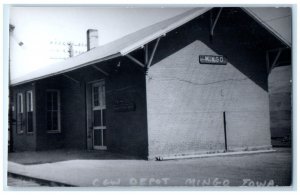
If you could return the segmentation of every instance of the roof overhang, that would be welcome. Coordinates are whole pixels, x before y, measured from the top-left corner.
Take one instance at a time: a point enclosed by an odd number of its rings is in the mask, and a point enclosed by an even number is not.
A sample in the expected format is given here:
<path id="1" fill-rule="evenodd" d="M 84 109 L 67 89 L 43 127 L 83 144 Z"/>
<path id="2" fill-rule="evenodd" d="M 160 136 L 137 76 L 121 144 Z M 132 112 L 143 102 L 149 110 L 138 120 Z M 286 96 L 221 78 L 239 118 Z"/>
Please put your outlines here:
<path id="1" fill-rule="evenodd" d="M 278 8 L 274 7 L 244 7 L 242 9 L 259 23 L 276 37 L 288 47 L 292 47 L 292 11 L 291 7 L 282 7 Z"/>
<path id="2" fill-rule="evenodd" d="M 14 86 L 65 73 L 87 66 L 126 55 L 133 51 L 158 38 L 164 36 L 169 32 L 177 28 L 212 9 L 213 8 L 207 7 L 202 8 L 195 8 L 173 17 L 147 27 L 125 36 L 108 44 L 95 48 L 87 52 L 59 63 L 46 66 L 16 79 L 12 79 L 10 85 Z M 289 47 L 291 47 L 291 8 L 261 8 L 241 8 L 247 13 L 273 34 L 275 36 Z"/>
<path id="3" fill-rule="evenodd" d="M 206 7 L 208 8 L 194 9 L 194 11 L 184 17 L 180 18 L 176 21 L 175 21 L 166 27 L 161 29 L 158 31 L 144 38 L 121 50 L 120 52 L 123 56 L 137 49 L 154 40 L 161 36 L 166 36 L 166 34 L 184 24 L 203 14 L 213 8 Z"/>
<path id="4" fill-rule="evenodd" d="M 22 84 L 61 74 L 84 67 L 93 64 L 112 59 L 117 57 L 124 56 L 137 49 L 142 47 L 146 44 L 162 36 L 164 36 L 169 32 L 188 22 L 210 10 L 213 8 L 206 7 L 208 8 L 195 8 L 173 17 L 152 25 L 128 35 L 121 38 L 105 45 L 95 48 L 87 52 L 64 61 L 56 64 L 49 65 L 18 78 L 12 79 L 10 85 L 13 86 Z"/>

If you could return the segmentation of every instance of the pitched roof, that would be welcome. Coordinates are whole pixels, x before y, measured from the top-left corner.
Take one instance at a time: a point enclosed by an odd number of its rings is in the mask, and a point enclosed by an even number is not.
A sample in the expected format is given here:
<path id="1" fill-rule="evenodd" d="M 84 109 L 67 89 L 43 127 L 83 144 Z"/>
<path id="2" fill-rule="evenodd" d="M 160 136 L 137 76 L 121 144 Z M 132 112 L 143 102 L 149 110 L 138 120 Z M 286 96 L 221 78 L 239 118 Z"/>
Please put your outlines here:
<path id="1" fill-rule="evenodd" d="M 123 56 L 148 43 L 184 24 L 201 15 L 212 8 L 195 8 L 173 17 L 147 27 L 130 34 L 114 41 L 99 47 L 97 47 L 89 51 L 61 62 L 43 67 L 37 70 L 15 79 L 11 80 L 11 85 L 17 85 L 28 82 L 64 73 L 86 66 L 99 62 L 114 58 L 119 56 Z"/>
<path id="2" fill-rule="evenodd" d="M 103 61 L 111 59 L 116 57 L 123 56 L 158 38 L 199 16 L 211 9 L 207 7 L 205 8 L 195 8 L 173 17 L 147 27 L 125 36 L 121 38 L 102 46 L 100 46 L 89 51 L 56 64 L 52 64 L 44 67 L 20 77 L 13 79 L 10 84 L 13 86 L 32 81 L 64 73 L 86 66 Z M 291 8 L 260 7 L 253 8 L 250 7 L 242 9 L 255 19 L 259 23 L 267 29 L 280 40 L 290 47 L 292 43 L 291 22 Z"/>

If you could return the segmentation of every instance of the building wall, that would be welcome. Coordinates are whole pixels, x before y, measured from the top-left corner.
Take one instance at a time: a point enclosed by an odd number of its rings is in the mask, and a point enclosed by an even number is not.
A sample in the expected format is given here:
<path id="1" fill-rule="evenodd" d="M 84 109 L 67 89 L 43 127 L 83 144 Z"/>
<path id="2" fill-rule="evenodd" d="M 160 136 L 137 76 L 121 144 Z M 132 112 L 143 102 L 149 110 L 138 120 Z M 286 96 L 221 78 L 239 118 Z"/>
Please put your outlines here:
<path id="1" fill-rule="evenodd" d="M 149 153 L 148 159 L 152 159 L 159 156 L 168 156 L 205 153 L 223 152 L 225 148 L 225 142 L 223 112 L 225 112 L 226 118 L 227 140 L 228 150 L 248 150 L 270 148 L 269 104 L 266 67 L 264 53 L 260 53 L 250 47 L 243 45 L 245 36 L 251 44 L 251 39 L 244 34 L 239 36 L 241 32 L 235 28 L 234 20 L 232 18 L 230 26 L 223 20 L 218 21 L 212 43 L 209 38 L 209 14 L 205 15 L 189 23 L 166 35 L 161 41 L 157 51 L 154 63 L 150 68 L 146 79 L 148 118 Z M 199 63 L 199 55 L 223 55 L 228 57 L 228 65 L 208 65 Z"/>
<path id="2" fill-rule="evenodd" d="M 137 65 L 131 63 L 125 58 L 96 65 L 106 67 L 106 71 L 110 73 L 108 77 L 90 66 L 66 74 L 75 80 L 62 76 L 58 76 L 45 79 L 37 82 L 37 124 L 38 130 L 37 145 L 37 149 L 41 150 L 58 148 L 79 149 L 92 149 L 88 140 L 88 128 L 92 125 L 90 119 L 86 114 L 90 114 L 91 104 L 91 96 L 90 91 L 92 82 L 99 80 L 104 79 L 106 87 L 107 127 L 108 151 L 110 151 L 143 157 L 147 157 L 147 128 L 146 111 L 145 88 L 145 82 L 144 71 L 137 67 Z M 46 126 L 46 89 L 56 89 L 60 90 L 61 106 L 61 133 L 47 133 Z M 119 112 L 115 110 L 115 104 L 117 100 L 123 100 L 133 102 L 135 106 L 134 110 Z M 120 61 L 121 67 L 116 71 L 115 67 Z"/>
<path id="3" fill-rule="evenodd" d="M 148 154 L 147 122 L 146 107 L 145 79 L 144 70 L 137 65 L 125 58 L 121 59 L 121 68 L 118 73 L 113 75 L 108 79 L 106 80 L 107 88 L 106 101 L 107 99 L 107 126 L 109 134 L 109 143 L 108 147 L 113 151 L 146 158 Z M 122 101 L 126 104 L 128 103 L 134 106 L 136 108 L 125 111 L 117 111 L 117 101 Z"/>
<path id="4" fill-rule="evenodd" d="M 85 97 L 85 87 L 84 83 L 79 81 L 78 83 L 72 80 L 65 77 L 62 87 L 62 95 L 63 117 L 63 121 L 62 127 L 64 131 L 64 147 L 71 149 L 86 149 L 86 120 Z"/>
<path id="5" fill-rule="evenodd" d="M 46 92 L 48 89 L 52 89 L 59 90 L 60 92 L 60 99 L 62 100 L 63 94 L 64 96 L 62 89 L 62 84 L 63 82 L 62 77 L 58 76 L 54 77 L 51 77 L 47 79 L 36 81 L 36 124 L 37 130 L 36 149 L 39 150 L 43 150 L 56 149 L 63 148 L 64 146 L 64 132 L 65 134 L 64 125 L 64 105 L 62 101 L 61 100 L 60 106 L 61 104 L 60 110 L 61 108 L 60 114 L 61 112 L 61 132 L 59 133 L 49 133 L 47 129 L 47 120 L 46 104 L 47 106 L 46 97 Z"/>
<path id="6" fill-rule="evenodd" d="M 292 107 L 291 100 L 291 88 L 292 71 L 291 66 L 282 66 L 273 68 L 269 76 L 269 88 L 270 104 L 271 126 L 271 130 L 272 138 L 280 138 L 291 135 L 291 111 Z"/>
<path id="7" fill-rule="evenodd" d="M 65 139 L 65 147 L 72 148 L 76 147 L 92 149 L 92 140 L 91 133 L 88 129 L 92 126 L 90 115 L 91 115 L 91 84 L 95 81 L 104 80 L 106 88 L 106 113 L 107 139 L 108 143 L 107 147 L 109 151 L 142 157 L 146 157 L 147 153 L 147 129 L 145 91 L 145 81 L 144 72 L 125 58 L 123 58 L 100 64 L 96 64 L 110 74 L 106 76 L 92 67 L 88 67 L 68 74 L 73 78 L 78 79 L 79 83 L 69 80 L 64 83 L 64 94 L 73 97 L 71 102 L 69 97 L 65 97 L 64 109 Z M 135 106 L 135 110 L 123 111 L 115 111 L 115 103 L 120 100 L 127 102 L 133 102 Z M 116 69 L 116 66 L 120 61 L 121 67 Z"/>
<path id="8" fill-rule="evenodd" d="M 11 95 L 10 99 L 12 102 L 12 119 L 11 124 L 13 136 L 9 138 L 13 140 L 13 151 L 19 151 L 36 150 L 36 128 L 35 124 L 36 118 L 35 119 L 36 113 L 36 108 L 34 104 L 33 105 L 33 130 L 32 134 L 27 132 L 26 121 L 26 103 L 25 105 L 26 97 L 26 91 L 32 90 L 33 92 L 33 102 L 35 102 L 35 84 L 33 83 L 28 83 L 15 87 L 11 87 L 10 90 L 10 95 Z M 17 133 L 17 123 L 16 125 L 17 113 L 16 111 L 17 107 L 17 94 L 22 92 L 23 96 L 23 108 L 25 116 L 24 117 L 23 123 L 25 127 L 23 133 Z"/>

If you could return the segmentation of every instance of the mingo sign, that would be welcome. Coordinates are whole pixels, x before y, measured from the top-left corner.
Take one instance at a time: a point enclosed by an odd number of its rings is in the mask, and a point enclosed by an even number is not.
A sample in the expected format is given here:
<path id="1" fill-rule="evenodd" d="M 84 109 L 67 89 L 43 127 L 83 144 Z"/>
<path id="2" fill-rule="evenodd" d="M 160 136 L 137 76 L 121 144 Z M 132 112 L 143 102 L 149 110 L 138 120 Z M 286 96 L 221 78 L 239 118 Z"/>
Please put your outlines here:
<path id="1" fill-rule="evenodd" d="M 199 59 L 200 64 L 205 64 L 220 65 L 226 65 L 228 61 L 226 57 L 222 56 L 206 55 L 201 55 L 200 54 Z"/>

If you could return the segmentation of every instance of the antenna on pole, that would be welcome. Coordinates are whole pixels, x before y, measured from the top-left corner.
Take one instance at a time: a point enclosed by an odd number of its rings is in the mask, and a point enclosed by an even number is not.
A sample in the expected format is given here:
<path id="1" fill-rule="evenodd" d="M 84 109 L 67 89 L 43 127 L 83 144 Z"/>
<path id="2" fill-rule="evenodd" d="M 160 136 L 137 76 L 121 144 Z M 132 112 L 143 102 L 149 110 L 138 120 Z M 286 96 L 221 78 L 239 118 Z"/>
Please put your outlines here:
<path id="1" fill-rule="evenodd" d="M 74 55 L 73 47 L 73 43 L 72 42 L 68 42 L 67 45 L 68 45 L 68 49 L 69 57 L 73 57 Z"/>
<path id="2" fill-rule="evenodd" d="M 50 53 L 50 59 L 58 60 L 62 60 L 76 56 L 82 53 L 86 52 L 86 44 L 82 43 L 75 43 L 72 41 L 64 41 L 54 40 L 49 42 L 50 47 L 49 51 Z"/>

